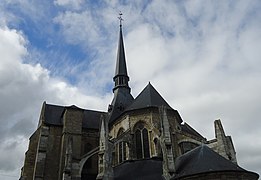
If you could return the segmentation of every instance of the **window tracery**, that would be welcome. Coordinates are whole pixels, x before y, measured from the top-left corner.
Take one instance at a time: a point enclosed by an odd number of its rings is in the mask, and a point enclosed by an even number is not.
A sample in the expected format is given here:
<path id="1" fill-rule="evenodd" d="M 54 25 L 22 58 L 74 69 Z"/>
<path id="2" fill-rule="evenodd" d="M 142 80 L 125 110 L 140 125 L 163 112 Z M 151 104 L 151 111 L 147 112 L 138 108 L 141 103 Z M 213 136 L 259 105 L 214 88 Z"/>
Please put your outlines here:
<path id="1" fill-rule="evenodd" d="M 126 158 L 126 152 L 127 154 L 126 149 L 126 142 L 122 141 L 120 141 L 120 142 L 116 144 L 116 149 L 117 159 L 118 163 L 120 163 L 126 160 L 127 156 Z M 119 137 L 123 134 L 124 130 L 125 129 L 121 128 L 118 133 L 117 137 Z"/>
<path id="2" fill-rule="evenodd" d="M 136 126 L 134 134 L 135 140 L 136 157 L 137 159 L 148 158 L 150 157 L 150 153 L 149 140 L 148 130 L 146 128 L 143 123 L 138 123 Z"/>

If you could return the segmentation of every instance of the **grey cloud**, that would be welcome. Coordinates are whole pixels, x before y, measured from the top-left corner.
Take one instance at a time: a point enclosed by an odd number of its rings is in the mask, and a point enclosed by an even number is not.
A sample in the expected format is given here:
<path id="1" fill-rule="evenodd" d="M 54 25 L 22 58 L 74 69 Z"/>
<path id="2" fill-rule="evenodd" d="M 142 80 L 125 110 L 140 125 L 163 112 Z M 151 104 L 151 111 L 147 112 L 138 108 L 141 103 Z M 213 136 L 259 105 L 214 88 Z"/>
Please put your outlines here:
<path id="1" fill-rule="evenodd" d="M 26 58 L 27 54 L 26 46 L 23 42 L 24 36 L 16 31 L 5 27 L 5 29 L 0 29 L 0 36 L 2 40 L 0 43 L 0 52 L 3 56 L 0 62 L 0 85 L 1 83 L 0 96 L 1 99 L 0 104 L 0 123 L 1 121 L 0 134 L 1 143 L 0 148 L 0 169 L 4 171 L 12 171 L 16 170 L 18 175 L 23 162 L 24 156 L 28 143 L 28 138 L 36 128 L 38 121 L 42 102 L 45 100 L 50 103 L 66 105 L 76 104 L 78 106 L 88 108 L 91 104 L 93 109 L 100 109 L 106 107 L 103 103 L 104 99 L 108 100 L 111 96 L 97 97 L 93 97 L 82 94 L 78 88 L 70 85 L 63 81 L 50 76 L 48 70 L 44 69 L 40 64 L 33 65 L 23 63 L 23 58 Z"/>
<path id="2" fill-rule="evenodd" d="M 89 10 L 77 12 L 73 11 L 62 13 L 53 20 L 62 27 L 61 32 L 68 43 L 77 44 L 84 48 L 92 46 L 97 55 L 93 56 L 93 60 L 84 72 L 80 70 L 81 64 L 72 71 L 79 74 L 76 88 L 63 81 L 53 78 L 41 66 L 25 65 L 20 61 L 9 71 L 1 71 L 1 67 L 7 67 L 0 62 L 0 84 L 6 87 L 5 91 L 0 91 L 0 96 L 6 103 L 1 105 L 5 111 L 0 114 L 6 117 L 0 121 L 5 123 L 8 118 L 12 122 L 10 126 L 4 126 L 13 131 L 17 131 L 16 136 L 23 134 L 23 130 L 19 129 L 23 122 L 29 123 L 30 129 L 26 130 L 25 134 L 34 130 L 30 123 L 38 120 L 40 105 L 44 99 L 52 103 L 69 104 L 77 104 L 83 107 L 104 110 L 111 99 L 111 94 L 106 86 L 111 84 L 116 56 L 117 34 L 118 29 L 114 30 L 116 26 L 113 13 L 117 12 L 117 6 L 126 10 L 124 25 L 125 43 L 129 74 L 131 79 L 132 94 L 137 95 L 150 80 L 156 88 L 173 107 L 178 110 L 185 121 L 190 124 L 203 135 L 211 139 L 214 135 L 213 121 L 218 118 L 222 120 L 226 133 L 232 136 L 237 151 L 239 164 L 243 167 L 261 173 L 260 157 L 261 145 L 257 143 L 248 143 L 253 139 L 257 141 L 257 137 L 260 137 L 260 98 L 261 85 L 260 78 L 261 39 L 260 35 L 261 23 L 260 3 L 260 1 L 182 1 L 177 3 L 173 1 L 152 1 L 145 6 L 140 7 L 136 4 L 129 4 L 123 5 L 116 1 L 107 3 L 108 7 L 103 7 L 99 21 Z M 11 120 L 13 117 L 7 114 L 18 114 L 19 110 L 24 112 L 23 118 Z M 6 135 L 6 139 L 10 138 L 9 131 L 2 129 L 0 133 Z M 18 53 L 13 59 L 19 59 L 22 54 Z M 33 108 L 33 113 L 27 109 Z M 35 74 L 42 75 L 34 78 Z M 19 151 L 24 152 L 25 148 Z M 22 93 L 23 97 L 18 93 Z M 29 111 L 33 116 L 29 115 Z"/>

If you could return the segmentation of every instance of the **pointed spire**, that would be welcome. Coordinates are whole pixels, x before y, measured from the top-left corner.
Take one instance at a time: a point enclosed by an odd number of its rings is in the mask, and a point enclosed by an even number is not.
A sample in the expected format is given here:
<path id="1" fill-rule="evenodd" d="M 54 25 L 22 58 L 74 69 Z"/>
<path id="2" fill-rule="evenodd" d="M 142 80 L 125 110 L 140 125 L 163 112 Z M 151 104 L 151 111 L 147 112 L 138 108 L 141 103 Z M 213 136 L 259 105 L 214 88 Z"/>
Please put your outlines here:
<path id="1" fill-rule="evenodd" d="M 120 25 L 119 41 L 118 44 L 117 61 L 116 67 L 115 76 L 119 75 L 123 75 L 127 76 L 127 71 L 125 55 L 123 39 L 122 30 L 122 25 Z"/>
<path id="2" fill-rule="evenodd" d="M 127 73 L 127 69 L 125 55 L 123 39 L 122 30 L 122 16 L 121 18 L 122 13 L 118 14 L 121 16 L 119 17 L 120 23 L 120 28 L 119 37 L 118 48 L 117 57 L 116 66 L 115 75 L 113 79 L 115 83 L 115 87 L 113 89 L 113 93 L 117 88 L 121 87 L 125 88 L 130 89 L 128 84 L 129 78 Z"/>
<path id="3" fill-rule="evenodd" d="M 122 32 L 122 20 L 123 22 L 122 16 L 121 18 L 122 13 L 119 14 L 120 25 L 119 40 L 117 56 L 116 67 L 115 75 L 113 79 L 115 83 L 113 90 L 114 96 L 112 102 L 109 106 L 108 110 L 109 114 L 109 123 L 112 124 L 124 111 L 133 101 L 133 97 L 130 92 L 131 90 L 128 84 L 129 80 L 129 78 L 127 72 L 127 68 L 124 49 L 123 35 Z"/>

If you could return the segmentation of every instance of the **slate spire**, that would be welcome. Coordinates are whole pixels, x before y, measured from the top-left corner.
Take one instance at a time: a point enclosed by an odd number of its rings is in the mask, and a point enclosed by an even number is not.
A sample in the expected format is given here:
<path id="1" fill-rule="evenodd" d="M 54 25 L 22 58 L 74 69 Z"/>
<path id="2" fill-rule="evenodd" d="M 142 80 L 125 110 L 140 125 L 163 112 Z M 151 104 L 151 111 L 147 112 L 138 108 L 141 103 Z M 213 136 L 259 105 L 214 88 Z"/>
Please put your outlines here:
<path id="1" fill-rule="evenodd" d="M 130 88 L 128 84 L 129 80 L 128 74 L 127 73 L 127 69 L 125 55 L 123 39 L 122 30 L 122 25 L 121 23 L 122 19 L 120 19 L 120 28 L 119 37 L 118 48 L 117 57 L 116 66 L 115 75 L 113 79 L 115 83 L 115 85 L 113 89 L 113 93 L 117 88 L 125 88 L 129 90 L 130 92 Z"/>
<path id="2" fill-rule="evenodd" d="M 110 124 L 116 120 L 125 110 L 133 101 L 133 97 L 130 92 L 130 88 L 128 84 L 129 80 L 129 78 L 127 72 L 127 67 L 126 63 L 124 47 L 122 29 L 122 21 L 121 14 L 122 16 L 121 12 L 119 17 L 120 21 L 120 28 L 119 37 L 118 48 L 116 64 L 115 76 L 114 76 L 113 80 L 115 84 L 113 89 L 114 97 L 111 104 L 110 104 L 108 109 L 109 115 L 109 124 Z"/>

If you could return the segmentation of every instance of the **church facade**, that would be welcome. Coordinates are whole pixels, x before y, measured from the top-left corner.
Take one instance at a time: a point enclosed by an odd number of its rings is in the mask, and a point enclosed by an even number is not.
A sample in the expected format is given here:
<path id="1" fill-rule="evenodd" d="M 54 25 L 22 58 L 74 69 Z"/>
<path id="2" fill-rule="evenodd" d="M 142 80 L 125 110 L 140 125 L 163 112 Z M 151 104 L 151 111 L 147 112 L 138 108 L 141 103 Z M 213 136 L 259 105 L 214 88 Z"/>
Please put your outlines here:
<path id="1" fill-rule="evenodd" d="M 259 175 L 241 168 L 237 163 L 236 154 L 231 137 L 226 135 L 223 128 L 220 120 L 214 120 L 215 134 L 215 139 L 208 140 L 189 125 L 190 124 L 184 123 L 178 111 L 172 108 L 153 86 L 150 82 L 135 99 L 131 94 L 131 89 L 129 86 L 129 77 L 127 71 L 123 39 L 122 24 L 120 27 L 118 49 L 115 76 L 113 77 L 114 85 L 113 91 L 114 95 L 113 99 L 106 112 L 97 111 L 79 108 L 75 106 L 61 106 L 43 103 L 37 130 L 31 135 L 28 149 L 25 155 L 25 159 L 20 178 L 22 180 L 69 180 L 102 179 L 143 179 L 167 179 L 241 179 L 247 180 L 258 179 Z"/>

